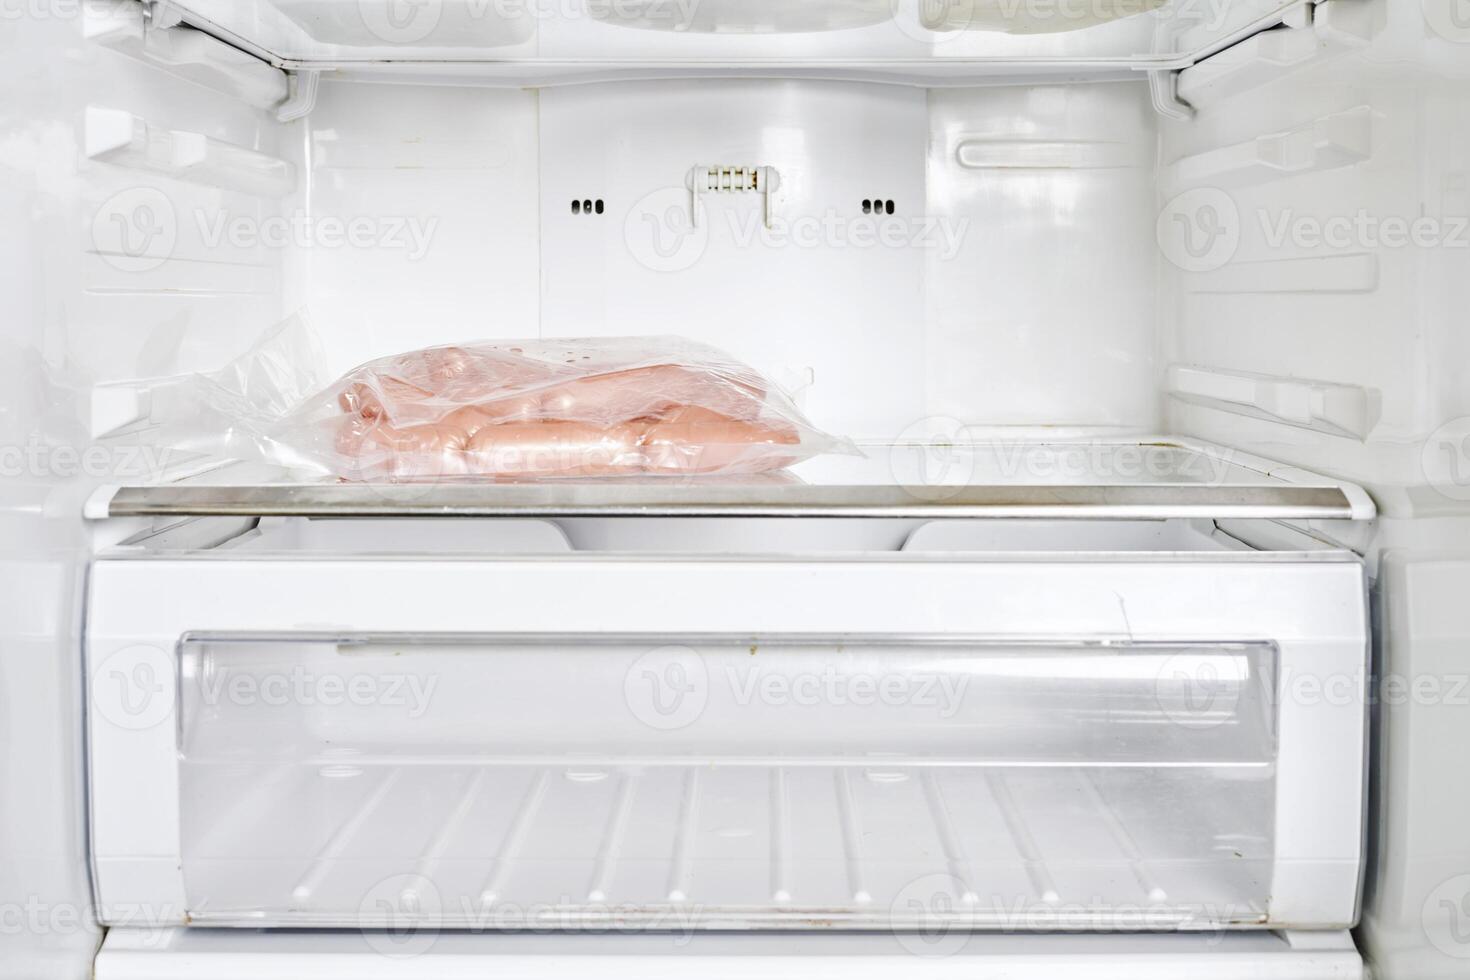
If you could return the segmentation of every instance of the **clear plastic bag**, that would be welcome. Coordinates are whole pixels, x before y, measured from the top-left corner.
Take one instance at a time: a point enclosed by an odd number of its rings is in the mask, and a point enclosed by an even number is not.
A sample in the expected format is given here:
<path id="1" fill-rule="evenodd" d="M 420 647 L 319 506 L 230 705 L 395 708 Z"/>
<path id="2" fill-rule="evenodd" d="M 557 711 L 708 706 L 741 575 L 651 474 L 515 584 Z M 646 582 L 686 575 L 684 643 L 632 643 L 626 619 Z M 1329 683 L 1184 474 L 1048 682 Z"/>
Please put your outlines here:
<path id="1" fill-rule="evenodd" d="M 486 342 L 421 349 L 368 362 L 266 422 L 236 420 L 233 427 L 250 429 L 262 456 L 284 465 L 313 467 L 345 479 L 382 481 L 483 478 L 514 479 L 751 474 L 777 470 L 825 451 L 852 451 L 850 444 L 815 430 L 786 395 L 751 368 L 717 349 L 676 336 L 602 339 Z M 233 400 L 235 407 L 281 403 L 279 397 L 248 393 Z M 250 372 L 235 368 L 229 378 L 248 381 Z"/>

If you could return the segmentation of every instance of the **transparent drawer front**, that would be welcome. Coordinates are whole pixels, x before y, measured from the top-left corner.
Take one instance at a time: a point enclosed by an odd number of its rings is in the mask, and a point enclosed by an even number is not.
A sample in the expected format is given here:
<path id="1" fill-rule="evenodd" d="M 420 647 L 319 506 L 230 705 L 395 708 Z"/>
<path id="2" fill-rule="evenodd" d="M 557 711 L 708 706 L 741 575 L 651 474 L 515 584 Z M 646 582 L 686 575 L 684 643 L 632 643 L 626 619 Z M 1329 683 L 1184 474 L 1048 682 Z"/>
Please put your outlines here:
<path id="1" fill-rule="evenodd" d="M 937 915 L 966 925 L 1035 928 L 1090 924 L 1123 928 L 1256 923 L 1264 918 L 1273 863 L 1276 650 L 1269 644 L 1023 644 L 916 637 L 586 637 L 194 639 L 182 644 L 180 763 L 183 872 L 191 914 L 197 922 L 359 926 L 576 927 L 615 923 L 646 928 L 884 927 L 931 923 Z"/>

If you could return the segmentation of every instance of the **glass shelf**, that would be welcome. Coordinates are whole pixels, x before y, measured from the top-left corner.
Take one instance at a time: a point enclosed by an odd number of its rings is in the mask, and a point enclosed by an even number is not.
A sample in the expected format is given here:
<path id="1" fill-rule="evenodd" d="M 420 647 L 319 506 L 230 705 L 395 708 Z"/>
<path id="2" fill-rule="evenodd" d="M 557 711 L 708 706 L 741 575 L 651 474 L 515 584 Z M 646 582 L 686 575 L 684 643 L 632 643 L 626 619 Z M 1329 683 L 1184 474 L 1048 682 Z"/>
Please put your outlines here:
<path id="1" fill-rule="evenodd" d="M 173 482 L 103 487 L 91 498 L 86 513 L 93 518 L 183 515 L 362 517 L 1002 517 L 1140 519 L 1193 518 L 1370 519 L 1376 511 L 1362 488 L 1221 447 L 1175 439 L 1070 442 L 999 442 L 962 445 L 904 444 L 864 445 L 862 457 L 822 456 L 781 473 L 756 477 L 622 480 L 560 480 L 531 483 L 472 481 L 383 484 L 293 480 L 291 473 L 245 464 L 225 464 Z"/>

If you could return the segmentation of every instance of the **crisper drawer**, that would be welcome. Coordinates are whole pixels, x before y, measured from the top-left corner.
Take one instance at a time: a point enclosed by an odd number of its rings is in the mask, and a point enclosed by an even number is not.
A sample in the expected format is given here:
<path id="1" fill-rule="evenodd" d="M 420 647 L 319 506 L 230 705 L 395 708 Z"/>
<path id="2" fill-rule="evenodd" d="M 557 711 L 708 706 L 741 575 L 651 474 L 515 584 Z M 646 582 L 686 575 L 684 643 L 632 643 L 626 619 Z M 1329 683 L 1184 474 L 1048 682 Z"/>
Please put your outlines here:
<path id="1" fill-rule="evenodd" d="M 1336 554 L 1231 554 L 974 559 L 917 555 L 839 560 L 553 558 L 488 560 L 154 559 L 100 561 L 94 568 L 89 628 L 93 828 L 98 892 L 110 922 L 145 909 L 152 923 L 352 927 L 547 928 L 909 928 L 943 922 L 1002 929 L 1344 926 L 1354 919 L 1361 834 L 1366 630 L 1361 566 Z"/>

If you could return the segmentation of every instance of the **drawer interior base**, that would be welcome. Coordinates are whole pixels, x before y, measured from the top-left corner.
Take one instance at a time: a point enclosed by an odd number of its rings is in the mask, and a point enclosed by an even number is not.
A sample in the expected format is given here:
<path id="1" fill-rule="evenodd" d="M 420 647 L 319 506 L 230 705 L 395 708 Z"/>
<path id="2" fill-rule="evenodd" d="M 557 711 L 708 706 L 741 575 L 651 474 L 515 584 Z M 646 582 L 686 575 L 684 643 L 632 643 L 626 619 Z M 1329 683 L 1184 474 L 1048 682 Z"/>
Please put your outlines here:
<path id="1" fill-rule="evenodd" d="M 1032 929 L 1097 926 L 1114 930 L 1257 924 L 1264 921 L 1271 868 L 1273 782 L 1269 766 L 1177 767 L 906 765 L 617 765 L 598 760 L 558 765 L 355 764 L 347 758 L 338 764 L 236 767 L 184 780 L 200 794 L 233 792 L 228 809 L 193 804 L 207 826 L 185 826 L 184 872 L 192 920 L 203 923 L 263 923 L 384 928 L 420 923 L 474 929 L 607 927 L 610 923 L 654 929 L 767 928 L 890 928 L 943 922 L 975 928 Z"/>

